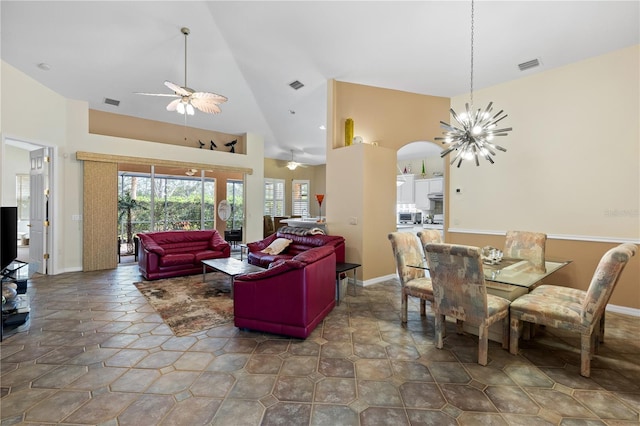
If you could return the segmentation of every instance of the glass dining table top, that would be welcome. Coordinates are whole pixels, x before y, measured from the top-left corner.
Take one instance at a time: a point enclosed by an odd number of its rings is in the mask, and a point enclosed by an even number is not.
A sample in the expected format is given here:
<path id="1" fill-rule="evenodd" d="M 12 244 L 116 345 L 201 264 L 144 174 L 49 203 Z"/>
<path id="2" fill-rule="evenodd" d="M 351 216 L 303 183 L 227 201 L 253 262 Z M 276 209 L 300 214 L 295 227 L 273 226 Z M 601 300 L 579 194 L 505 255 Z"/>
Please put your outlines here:
<path id="1" fill-rule="evenodd" d="M 551 260 L 545 261 L 545 272 L 535 271 L 531 264 L 527 260 L 508 258 L 503 258 L 500 262 L 493 264 L 483 263 L 483 268 L 485 279 L 488 283 L 497 283 L 513 285 L 520 287 L 529 288 L 538 283 L 546 277 L 572 262 L 568 260 Z M 425 259 L 424 265 L 411 265 L 414 267 L 428 270 Z"/>
<path id="2" fill-rule="evenodd" d="M 483 264 L 484 273 L 486 281 L 508 284 L 529 288 L 542 280 L 546 277 L 569 264 L 571 261 L 563 260 L 551 260 L 545 261 L 545 272 L 536 271 L 528 261 L 520 259 L 513 259 L 503 258 L 502 261 L 496 264 Z"/>

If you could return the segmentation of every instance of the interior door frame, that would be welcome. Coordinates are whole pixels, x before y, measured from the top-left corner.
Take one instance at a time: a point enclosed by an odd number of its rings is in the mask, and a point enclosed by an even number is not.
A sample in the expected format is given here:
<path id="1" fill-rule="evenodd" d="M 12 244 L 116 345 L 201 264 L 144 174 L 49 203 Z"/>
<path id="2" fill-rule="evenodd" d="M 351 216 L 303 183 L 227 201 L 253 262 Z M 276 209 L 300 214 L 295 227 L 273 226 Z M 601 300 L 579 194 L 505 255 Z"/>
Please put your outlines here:
<path id="1" fill-rule="evenodd" d="M 56 274 L 57 269 L 56 262 L 54 255 L 56 249 L 55 226 L 55 214 L 57 202 L 56 201 L 55 182 L 57 181 L 56 170 L 53 159 L 57 158 L 57 148 L 56 146 L 38 141 L 25 140 L 24 138 L 18 138 L 7 135 L 2 135 L 2 158 L 3 170 L 6 156 L 4 154 L 5 145 L 7 145 L 7 141 L 11 141 L 10 145 L 14 146 L 29 152 L 45 148 L 48 149 L 49 158 L 48 165 L 48 221 L 49 223 L 43 247 L 43 251 L 49 254 L 49 256 L 46 268 L 40 268 L 34 271 L 45 274 L 52 275 Z M 27 164 L 26 170 L 30 170 L 30 164 Z"/>

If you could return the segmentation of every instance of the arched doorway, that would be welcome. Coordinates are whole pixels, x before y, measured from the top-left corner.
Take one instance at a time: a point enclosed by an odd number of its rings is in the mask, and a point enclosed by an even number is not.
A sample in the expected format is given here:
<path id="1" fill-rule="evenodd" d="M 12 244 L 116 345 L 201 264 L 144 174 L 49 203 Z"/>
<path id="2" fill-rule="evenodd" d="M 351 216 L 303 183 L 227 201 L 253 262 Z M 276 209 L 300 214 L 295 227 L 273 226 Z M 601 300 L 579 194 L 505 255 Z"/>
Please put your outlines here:
<path id="1" fill-rule="evenodd" d="M 444 239 L 445 219 L 444 209 L 445 205 L 444 195 L 445 189 L 444 175 L 446 160 L 439 157 L 443 147 L 432 142 L 424 141 L 414 141 L 403 146 L 397 152 L 398 175 L 397 182 L 397 196 L 398 230 L 406 232 L 417 232 L 421 229 L 427 228 L 440 230 Z"/>

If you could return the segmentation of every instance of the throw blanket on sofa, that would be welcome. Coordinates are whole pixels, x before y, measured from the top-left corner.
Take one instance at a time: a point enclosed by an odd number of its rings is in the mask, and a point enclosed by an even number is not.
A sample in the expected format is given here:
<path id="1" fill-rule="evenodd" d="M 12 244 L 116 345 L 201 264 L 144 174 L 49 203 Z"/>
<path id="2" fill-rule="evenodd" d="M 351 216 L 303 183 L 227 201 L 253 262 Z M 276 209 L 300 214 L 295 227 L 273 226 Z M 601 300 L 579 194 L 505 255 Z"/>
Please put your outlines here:
<path id="1" fill-rule="evenodd" d="M 298 227 L 282 226 L 277 232 L 298 235 L 323 235 L 326 233 L 322 229 L 318 228 L 306 228 Z"/>

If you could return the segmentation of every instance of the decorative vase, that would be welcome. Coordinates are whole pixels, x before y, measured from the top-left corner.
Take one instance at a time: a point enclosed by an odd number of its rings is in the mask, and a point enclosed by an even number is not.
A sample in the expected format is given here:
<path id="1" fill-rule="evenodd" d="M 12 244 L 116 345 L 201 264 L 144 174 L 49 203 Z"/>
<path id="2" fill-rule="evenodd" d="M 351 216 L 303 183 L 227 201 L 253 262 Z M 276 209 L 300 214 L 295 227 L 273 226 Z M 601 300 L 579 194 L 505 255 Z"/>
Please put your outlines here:
<path id="1" fill-rule="evenodd" d="M 316 199 L 319 205 L 319 218 L 318 222 L 322 223 L 323 222 L 321 210 L 323 199 L 324 201 L 324 194 L 315 194 Z"/>
<path id="2" fill-rule="evenodd" d="M 345 121 L 345 146 L 349 146 L 352 145 L 354 134 L 354 123 L 353 119 L 349 118 L 348 117 Z"/>

